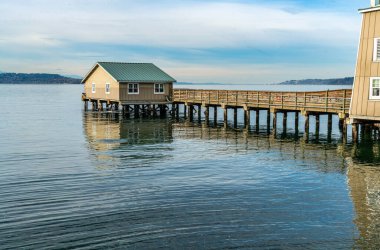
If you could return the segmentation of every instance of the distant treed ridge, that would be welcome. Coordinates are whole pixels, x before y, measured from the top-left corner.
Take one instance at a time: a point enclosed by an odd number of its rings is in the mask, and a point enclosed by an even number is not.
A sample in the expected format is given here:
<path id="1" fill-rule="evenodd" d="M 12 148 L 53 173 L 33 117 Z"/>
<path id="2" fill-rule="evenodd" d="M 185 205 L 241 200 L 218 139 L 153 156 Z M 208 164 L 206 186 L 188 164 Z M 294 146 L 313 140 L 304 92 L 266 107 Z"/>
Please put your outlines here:
<path id="1" fill-rule="evenodd" d="M 80 84 L 82 79 L 78 79 L 69 77 L 62 76 L 58 74 L 54 74 L 34 73 L 29 74 L 23 73 L 0 73 L 0 84 Z"/>
<path id="2" fill-rule="evenodd" d="M 288 85 L 352 85 L 354 80 L 354 77 L 345 77 L 345 78 L 325 79 L 313 79 L 295 80 L 291 80 L 279 83 L 277 84 Z"/>

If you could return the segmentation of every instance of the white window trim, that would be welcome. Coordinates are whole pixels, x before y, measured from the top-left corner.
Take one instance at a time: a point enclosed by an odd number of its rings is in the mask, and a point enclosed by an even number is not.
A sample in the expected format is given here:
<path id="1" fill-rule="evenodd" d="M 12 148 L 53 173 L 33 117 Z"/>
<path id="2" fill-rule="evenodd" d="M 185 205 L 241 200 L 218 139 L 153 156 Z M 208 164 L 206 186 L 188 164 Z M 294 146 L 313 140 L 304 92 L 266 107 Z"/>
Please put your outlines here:
<path id="1" fill-rule="evenodd" d="M 155 83 L 154 86 L 154 94 L 165 94 L 165 84 L 161 83 Z M 155 85 L 157 84 L 162 85 L 163 89 L 163 92 L 156 92 L 156 86 Z"/>
<path id="2" fill-rule="evenodd" d="M 96 93 L 96 83 L 92 83 L 91 88 L 92 93 Z"/>
<path id="3" fill-rule="evenodd" d="M 370 80 L 370 88 L 369 99 L 372 100 L 380 100 L 380 96 L 375 96 L 371 95 L 373 94 L 372 88 L 373 90 L 373 81 L 376 80 L 380 80 L 380 77 L 371 77 Z"/>
<path id="4" fill-rule="evenodd" d="M 380 50 L 379 42 L 380 38 L 374 38 L 374 42 L 373 57 L 373 61 L 376 62 L 380 62 L 380 58 L 376 55 L 378 55 L 378 51 Z"/>
<path id="5" fill-rule="evenodd" d="M 139 87 L 139 83 L 128 83 L 127 90 L 128 94 L 131 95 L 138 95 L 139 93 L 139 89 L 140 89 Z M 129 85 L 132 84 L 137 84 L 137 92 L 129 92 Z"/>
<path id="6" fill-rule="evenodd" d="M 106 94 L 110 94 L 111 87 L 110 83 L 106 83 L 105 86 L 105 92 Z M 109 85 L 109 90 L 107 93 L 107 85 Z"/>

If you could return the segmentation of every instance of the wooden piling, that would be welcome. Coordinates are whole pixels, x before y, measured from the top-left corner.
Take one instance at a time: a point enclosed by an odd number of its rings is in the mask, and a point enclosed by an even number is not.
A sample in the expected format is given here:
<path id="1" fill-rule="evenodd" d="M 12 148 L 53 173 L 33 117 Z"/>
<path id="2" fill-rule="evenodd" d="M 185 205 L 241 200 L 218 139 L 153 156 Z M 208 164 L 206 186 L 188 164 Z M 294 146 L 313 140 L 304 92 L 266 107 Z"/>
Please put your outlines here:
<path id="1" fill-rule="evenodd" d="M 192 122 L 193 122 L 194 108 L 194 106 L 192 105 L 187 105 L 189 106 L 188 109 L 188 113 L 189 121 Z"/>
<path id="2" fill-rule="evenodd" d="M 283 114 L 283 133 L 286 134 L 287 130 L 287 116 L 288 116 L 286 111 L 284 111 Z"/>
<path id="3" fill-rule="evenodd" d="M 134 105 L 134 116 L 135 118 L 139 118 L 139 113 L 140 109 L 139 105 Z"/>
<path id="4" fill-rule="evenodd" d="M 297 110 L 295 113 L 295 134 L 298 135 L 299 131 L 299 113 Z"/>
<path id="5" fill-rule="evenodd" d="M 267 133 L 270 134 L 270 129 L 271 117 L 271 113 L 269 108 L 267 111 Z"/>
<path id="6" fill-rule="evenodd" d="M 216 106 L 214 106 L 214 124 L 217 124 L 217 122 L 218 116 L 217 118 L 218 110 L 217 112 L 218 107 Z"/>
<path id="7" fill-rule="evenodd" d="M 317 141 L 319 140 L 320 126 L 320 114 L 316 114 L 315 116 L 316 120 L 315 131 L 315 136 Z"/>
<path id="8" fill-rule="evenodd" d="M 260 110 L 258 109 L 256 109 L 255 116 L 256 119 L 255 120 L 256 131 L 257 133 L 259 132 L 260 120 Z"/>
<path id="9" fill-rule="evenodd" d="M 84 102 L 84 111 L 88 111 L 88 102 L 86 99 Z"/>
<path id="10" fill-rule="evenodd" d="M 347 140 L 347 124 L 345 119 L 343 119 L 343 126 L 342 133 L 342 137 L 344 144 Z"/>
<path id="11" fill-rule="evenodd" d="M 183 108 L 184 112 L 183 110 L 184 115 L 184 119 L 187 119 L 187 105 L 185 104 L 183 104 L 184 110 Z"/>
<path id="12" fill-rule="evenodd" d="M 273 114 L 273 134 L 276 135 L 277 133 L 277 111 L 274 111 Z"/>
<path id="13" fill-rule="evenodd" d="M 357 143 L 359 140 L 359 127 L 358 129 L 359 124 L 357 123 L 353 123 L 352 126 L 352 139 L 354 143 Z"/>
<path id="14" fill-rule="evenodd" d="M 198 118 L 198 122 L 201 123 L 201 122 L 202 116 L 201 118 L 202 113 L 201 115 L 202 109 L 202 105 L 200 104 L 197 105 Z"/>
<path id="15" fill-rule="evenodd" d="M 238 111 L 237 107 L 235 107 L 233 108 L 234 112 L 234 128 L 237 128 L 237 115 Z"/>
<path id="16" fill-rule="evenodd" d="M 309 136 L 309 125 L 310 115 L 311 114 L 307 113 L 305 115 L 305 119 L 304 130 L 305 136 L 306 138 L 304 139 L 308 140 Z"/>
<path id="17" fill-rule="evenodd" d="M 224 125 L 226 126 L 228 123 L 228 111 L 227 107 L 224 107 Z"/>
<path id="18" fill-rule="evenodd" d="M 175 107 L 175 117 L 178 121 L 179 119 L 179 104 L 176 104 Z"/>
<path id="19" fill-rule="evenodd" d="M 251 113 L 249 108 L 245 108 L 244 113 L 244 123 L 246 128 L 248 129 L 250 127 Z"/>
<path id="20" fill-rule="evenodd" d="M 205 114 L 204 112 L 205 116 L 205 122 L 207 126 L 209 123 L 209 112 L 210 114 L 209 110 L 209 106 L 207 104 L 205 107 Z"/>

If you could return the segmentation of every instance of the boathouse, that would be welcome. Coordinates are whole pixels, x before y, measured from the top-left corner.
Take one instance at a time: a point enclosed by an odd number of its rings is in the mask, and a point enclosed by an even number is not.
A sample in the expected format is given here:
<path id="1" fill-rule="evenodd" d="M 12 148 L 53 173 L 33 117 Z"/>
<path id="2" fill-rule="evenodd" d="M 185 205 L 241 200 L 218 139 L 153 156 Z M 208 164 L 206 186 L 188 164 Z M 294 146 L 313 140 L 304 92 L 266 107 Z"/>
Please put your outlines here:
<path id="1" fill-rule="evenodd" d="M 362 25 L 359 45 L 354 84 L 353 88 L 351 104 L 349 113 L 352 124 L 363 123 L 376 122 L 380 121 L 380 21 L 380 0 L 371 0 L 371 7 L 359 10 L 362 15 Z"/>
<path id="2" fill-rule="evenodd" d="M 125 106 L 128 105 L 165 105 L 171 102 L 173 87 L 173 83 L 177 81 L 152 63 L 97 62 L 83 79 L 84 87 L 84 92 L 82 97 L 87 107 L 87 102 L 92 102 L 93 108 L 103 110 L 103 104 L 105 104 L 107 109 L 111 107 L 118 109 L 119 105 Z"/>

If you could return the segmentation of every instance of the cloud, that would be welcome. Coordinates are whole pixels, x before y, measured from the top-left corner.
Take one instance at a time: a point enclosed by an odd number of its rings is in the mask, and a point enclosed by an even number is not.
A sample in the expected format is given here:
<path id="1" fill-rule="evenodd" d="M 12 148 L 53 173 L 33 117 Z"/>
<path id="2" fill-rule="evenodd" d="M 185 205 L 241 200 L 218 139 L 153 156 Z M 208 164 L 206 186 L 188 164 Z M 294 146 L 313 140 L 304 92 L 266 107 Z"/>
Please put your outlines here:
<path id="1" fill-rule="evenodd" d="M 133 0 L 67 0 L 61 1 L 39 0 L 0 1 L 0 67 L 8 71 L 41 72 L 57 72 L 57 68 L 63 68 L 68 73 L 84 75 L 96 60 L 126 60 L 154 62 L 170 72 L 180 81 L 248 83 L 268 83 L 291 79 L 315 77 L 330 77 L 351 75 L 353 71 L 358 35 L 360 28 L 360 17 L 355 11 L 345 12 L 334 6 L 345 4 L 350 1 L 324 1 L 317 7 L 317 2 L 301 4 L 299 0 L 279 1 L 235 1 L 231 0 L 217 1 L 197 0 L 185 1 L 165 0 L 161 1 Z"/>
<path id="2" fill-rule="evenodd" d="M 41 4 L 24 7 L 17 5 L 9 5 L 5 7 L 5 14 L 1 18 L 4 25 L 0 26 L 1 35 L 15 37 L 7 41 L 22 40 L 31 44 L 39 43 L 47 44 L 46 35 L 54 41 L 67 40 L 74 42 L 94 42 L 99 43 L 173 47 L 180 48 L 219 48 L 267 46 L 278 46 L 301 41 L 311 43 L 345 43 L 352 40 L 358 32 L 359 28 L 358 22 L 350 16 L 331 12 L 315 11 L 305 11 L 292 13 L 283 8 L 275 8 L 265 5 L 231 2 L 192 2 L 186 1 L 182 4 L 162 5 L 139 5 L 127 3 L 122 5 L 117 1 L 109 1 L 115 7 L 103 10 L 99 8 L 73 8 L 70 4 L 74 1 L 65 1 L 57 5 L 42 5 L 43 1 L 37 1 Z M 30 13 L 40 13 L 31 17 Z M 15 7 L 19 10 L 14 12 Z M 106 4 L 106 0 L 101 3 Z"/>

